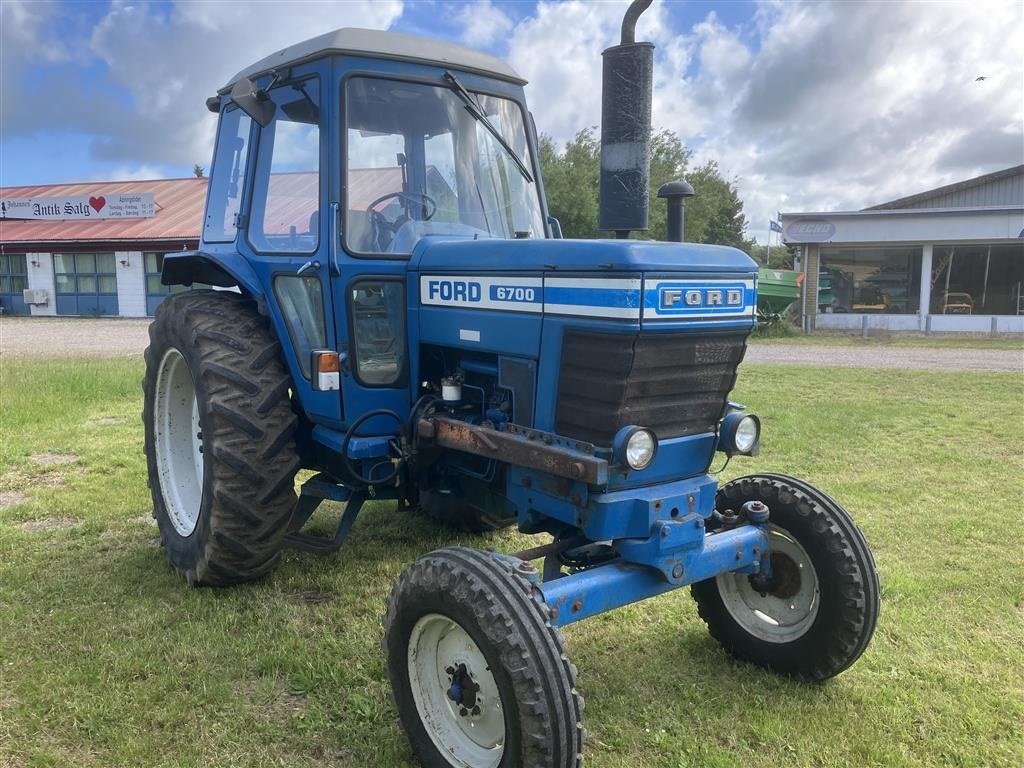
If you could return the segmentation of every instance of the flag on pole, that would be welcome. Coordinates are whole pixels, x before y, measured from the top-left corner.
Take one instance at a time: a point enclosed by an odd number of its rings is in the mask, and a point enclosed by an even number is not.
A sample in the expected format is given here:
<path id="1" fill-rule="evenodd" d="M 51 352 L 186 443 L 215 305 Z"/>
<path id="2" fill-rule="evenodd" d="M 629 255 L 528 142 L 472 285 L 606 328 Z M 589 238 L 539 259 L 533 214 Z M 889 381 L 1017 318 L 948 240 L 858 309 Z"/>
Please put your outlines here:
<path id="1" fill-rule="evenodd" d="M 780 224 L 774 220 L 770 220 L 769 225 L 770 223 L 770 231 L 781 233 L 784 232 Z"/>

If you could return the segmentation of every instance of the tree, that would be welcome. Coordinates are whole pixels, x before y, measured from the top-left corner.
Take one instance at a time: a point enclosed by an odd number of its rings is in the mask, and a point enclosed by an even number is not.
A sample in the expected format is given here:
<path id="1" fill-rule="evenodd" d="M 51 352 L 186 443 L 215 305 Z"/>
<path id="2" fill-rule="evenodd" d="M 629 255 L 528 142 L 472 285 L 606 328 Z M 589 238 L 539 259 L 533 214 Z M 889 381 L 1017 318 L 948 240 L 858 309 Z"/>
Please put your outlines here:
<path id="1" fill-rule="evenodd" d="M 749 252 L 756 244 L 745 237 L 746 220 L 735 180 L 729 181 L 723 177 L 715 161 L 709 161 L 690 173 L 687 178 L 696 194 L 686 202 L 685 229 L 688 241 L 732 246 Z"/>
<path id="2" fill-rule="evenodd" d="M 648 231 L 632 233 L 634 238 L 663 240 L 666 235 L 666 202 L 656 197 L 658 188 L 666 182 L 685 178 L 694 188 L 696 196 L 685 201 L 685 233 L 687 241 L 728 245 L 753 253 L 758 245 L 745 237 L 746 220 L 735 180 L 730 181 L 723 177 L 716 162 L 709 161 L 689 172 L 688 167 L 692 154 L 673 131 L 661 130 L 651 137 L 649 225 Z M 600 145 L 593 127 L 577 133 L 561 152 L 550 137 L 541 136 L 540 159 L 550 213 L 560 220 L 564 236 L 571 238 L 607 237 L 611 234 L 597 230 L 600 168 Z"/>
<path id="3" fill-rule="evenodd" d="M 195 178 L 204 178 L 205 174 L 205 168 L 198 164 L 194 164 L 193 171 Z"/>
<path id="4" fill-rule="evenodd" d="M 539 155 L 550 214 L 559 220 L 564 236 L 568 238 L 594 238 L 600 236 L 597 230 L 597 219 L 599 172 L 599 146 L 592 129 L 583 129 L 566 146 L 560 153 L 549 136 L 541 136 Z"/>

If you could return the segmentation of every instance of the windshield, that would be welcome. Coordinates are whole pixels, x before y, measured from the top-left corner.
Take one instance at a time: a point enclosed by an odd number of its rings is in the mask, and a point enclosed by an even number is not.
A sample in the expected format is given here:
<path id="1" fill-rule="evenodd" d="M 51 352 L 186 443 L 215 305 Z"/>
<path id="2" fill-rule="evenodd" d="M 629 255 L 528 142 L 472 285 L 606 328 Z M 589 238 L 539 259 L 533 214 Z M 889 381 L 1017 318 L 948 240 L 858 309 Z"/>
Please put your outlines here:
<path id="1" fill-rule="evenodd" d="M 422 236 L 433 234 L 496 238 L 545 237 L 537 185 L 520 169 L 516 156 L 532 169 L 522 110 L 514 100 L 476 93 L 472 95 L 486 120 L 480 120 L 452 88 L 366 77 L 352 77 L 346 85 L 347 195 L 344 236 L 349 251 L 366 254 L 408 254 Z M 492 133 L 492 128 L 501 136 L 507 148 Z"/>

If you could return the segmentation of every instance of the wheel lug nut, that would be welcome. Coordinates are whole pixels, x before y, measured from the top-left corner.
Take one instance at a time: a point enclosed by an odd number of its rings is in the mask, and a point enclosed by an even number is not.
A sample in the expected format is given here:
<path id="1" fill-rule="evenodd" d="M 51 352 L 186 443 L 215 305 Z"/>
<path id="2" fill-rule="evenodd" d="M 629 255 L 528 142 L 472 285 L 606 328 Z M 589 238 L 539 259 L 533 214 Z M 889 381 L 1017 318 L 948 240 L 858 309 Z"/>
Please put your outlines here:
<path id="1" fill-rule="evenodd" d="M 468 712 L 465 708 L 460 708 L 460 716 L 464 716 L 463 717 L 467 716 Z"/>
<path id="2" fill-rule="evenodd" d="M 471 712 L 474 716 L 476 716 L 480 715 L 481 711 L 480 707 L 478 706 L 474 706 Z"/>

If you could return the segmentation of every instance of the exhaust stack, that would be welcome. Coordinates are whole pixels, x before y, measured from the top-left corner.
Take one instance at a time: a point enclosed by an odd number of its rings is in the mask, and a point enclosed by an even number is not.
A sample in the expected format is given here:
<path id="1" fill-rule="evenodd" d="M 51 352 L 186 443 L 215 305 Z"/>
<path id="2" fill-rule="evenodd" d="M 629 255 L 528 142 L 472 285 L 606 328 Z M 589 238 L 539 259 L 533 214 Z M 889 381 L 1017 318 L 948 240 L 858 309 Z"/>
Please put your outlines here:
<path id="1" fill-rule="evenodd" d="M 647 42 L 635 43 L 635 26 L 640 15 L 650 7 L 652 0 L 634 0 L 625 13 L 622 24 L 620 44 L 603 51 L 603 70 L 599 215 L 598 229 L 615 231 L 617 238 L 626 238 L 632 230 L 646 230 L 648 226 L 649 177 L 654 44 Z"/>

